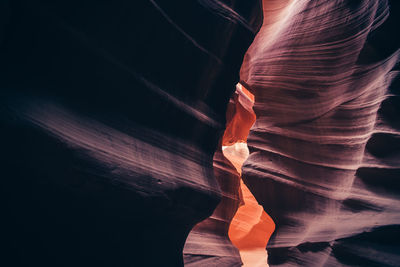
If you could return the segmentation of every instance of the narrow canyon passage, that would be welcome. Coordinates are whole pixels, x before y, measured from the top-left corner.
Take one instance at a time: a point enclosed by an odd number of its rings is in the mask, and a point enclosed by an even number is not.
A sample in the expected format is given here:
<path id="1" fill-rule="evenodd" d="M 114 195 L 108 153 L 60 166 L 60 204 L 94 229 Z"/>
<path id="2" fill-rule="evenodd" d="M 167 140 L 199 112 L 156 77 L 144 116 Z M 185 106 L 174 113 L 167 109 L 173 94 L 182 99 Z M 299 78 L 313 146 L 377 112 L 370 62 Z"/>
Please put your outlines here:
<path id="1" fill-rule="evenodd" d="M 387 119 L 400 112 L 393 103 L 398 97 L 398 85 L 391 86 L 398 73 L 396 66 L 399 60 L 398 44 L 382 43 L 384 33 L 393 32 L 396 24 L 390 12 L 398 13 L 398 6 L 395 2 L 368 0 L 354 2 L 346 1 L 273 1 L 263 0 L 263 23 L 252 44 L 245 54 L 240 73 L 241 84 L 251 91 L 254 108 L 244 92 L 240 108 L 249 112 L 236 120 L 244 122 L 241 128 L 235 124 L 235 119 L 229 118 L 222 143 L 222 152 L 236 170 L 235 179 L 242 189 L 241 195 L 235 197 L 253 204 L 252 208 L 237 204 L 238 214 L 220 218 L 227 226 L 233 217 L 228 232 L 230 239 L 239 250 L 243 264 L 248 267 L 247 261 L 255 255 L 258 244 L 260 249 L 259 259 L 266 259 L 264 247 L 268 248 L 270 266 L 352 266 L 355 258 L 367 266 L 398 266 L 398 246 L 388 237 L 388 233 L 398 234 L 400 222 L 399 198 L 388 186 L 381 185 L 379 181 L 393 180 L 398 168 L 398 149 L 385 147 L 391 141 L 396 148 L 400 132 L 395 122 Z M 249 243 L 239 237 L 247 235 L 255 224 L 261 230 L 251 238 L 247 236 Z M 388 248 L 388 260 L 371 256 L 382 252 L 382 246 Z M 252 255 L 246 254 L 246 246 L 254 249 Z M 276 230 L 267 242 L 274 226 L 272 219 L 276 224 Z M 228 183 L 226 177 L 219 185 Z M 222 201 L 219 207 L 229 205 Z M 238 252 L 232 249 L 231 253 L 237 256 Z M 225 240 L 225 247 L 230 247 L 229 242 Z M 268 227 L 261 227 L 263 220 Z M 375 239 L 379 232 L 382 238 Z"/>
<path id="2" fill-rule="evenodd" d="M 273 221 L 265 212 L 262 206 L 258 205 L 256 200 L 241 178 L 241 168 L 249 153 L 246 142 L 249 131 L 256 119 L 253 109 L 254 97 L 242 84 L 238 83 L 235 91 L 228 105 L 227 112 L 227 122 L 223 137 L 214 156 L 214 172 L 222 193 L 222 199 L 213 214 L 206 220 L 196 225 L 189 235 L 184 248 L 185 266 L 199 266 L 203 264 L 217 262 L 226 266 L 242 266 L 252 267 L 261 266 L 267 266 L 267 253 L 265 249 L 269 238 L 273 231 L 275 226 Z"/>
<path id="3" fill-rule="evenodd" d="M 252 266 L 256 267 L 267 266 L 267 253 L 265 249 L 269 239 L 275 228 L 275 224 L 256 200 L 241 178 L 242 168 L 243 163 L 249 157 L 249 151 L 247 145 L 247 136 L 251 127 L 256 120 L 255 114 L 253 110 L 255 98 L 251 93 L 239 83 L 235 95 L 233 116 L 227 119 L 227 127 L 224 134 L 222 142 L 222 147 L 223 155 L 233 164 L 240 176 L 240 185 L 239 189 L 240 204 L 230 224 L 228 234 L 231 241 L 239 250 L 243 264 L 243 266 Z M 228 113 L 233 111 L 228 108 Z"/>
<path id="4" fill-rule="evenodd" d="M 173 1 L 162 0 L 112 1 L 84 0 L 1 0 L 0 5 L 0 211 L 0 266 L 13 267 L 137 267 L 256 267 L 268 265 L 272 267 L 349 267 L 353 266 L 400 267 L 400 131 L 399 36 L 400 0 L 195 0 Z"/>

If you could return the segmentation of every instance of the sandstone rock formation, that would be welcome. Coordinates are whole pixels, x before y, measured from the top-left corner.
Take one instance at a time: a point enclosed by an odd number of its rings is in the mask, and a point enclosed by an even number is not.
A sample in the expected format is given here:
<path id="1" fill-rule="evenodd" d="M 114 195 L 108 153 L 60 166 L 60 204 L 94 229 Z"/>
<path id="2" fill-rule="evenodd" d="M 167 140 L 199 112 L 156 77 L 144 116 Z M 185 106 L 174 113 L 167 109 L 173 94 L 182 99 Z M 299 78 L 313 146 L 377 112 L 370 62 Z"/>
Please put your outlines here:
<path id="1" fill-rule="evenodd" d="M 397 72 L 392 71 L 399 59 L 399 51 L 375 45 L 380 31 L 390 32 L 390 25 L 384 24 L 390 15 L 387 1 L 364 0 L 360 1 L 266 1 L 263 6 L 265 21 L 246 55 L 241 70 L 241 78 L 256 98 L 254 108 L 257 119 L 250 132 L 248 143 L 250 155 L 243 168 L 243 179 L 258 200 L 276 223 L 276 230 L 268 244 L 269 262 L 271 266 L 386 266 L 399 266 L 398 243 L 386 237 L 390 233 L 397 236 L 400 222 L 399 195 L 392 190 L 389 180 L 396 188 L 399 182 L 394 180 L 399 166 L 398 150 L 383 148 L 391 142 L 396 146 L 399 130 L 377 114 L 382 102 L 394 98 L 388 89 Z"/>
<path id="2" fill-rule="evenodd" d="M 274 223 L 259 204 L 241 179 L 241 168 L 249 153 L 246 142 L 249 131 L 256 118 L 253 110 L 254 96 L 239 83 L 237 89 L 228 106 L 226 128 L 218 149 L 214 156 L 214 166 L 215 176 L 222 192 L 222 197 L 221 201 L 211 216 L 194 227 L 187 238 L 184 249 L 185 261 L 185 266 L 203 266 L 207 264 L 215 265 L 256 267 L 261 266 L 267 266 L 267 253 L 265 249 L 269 238 L 274 228 Z"/>
<path id="3" fill-rule="evenodd" d="M 1 233 L 0 266 L 183 266 L 182 251 L 186 237 L 193 226 L 211 214 L 221 198 L 221 193 L 213 174 L 213 155 L 224 129 L 226 107 L 239 79 L 239 69 L 245 52 L 254 37 L 261 14 L 258 1 L 236 1 L 236 7 L 216 6 L 207 1 L 65 1 L 2 1 L 0 28 L 0 109 L 2 174 L 0 181 Z"/>
<path id="4" fill-rule="evenodd" d="M 229 0 L 192 0 L 176 1 L 154 0 L 127 1 L 61 0 L 56 1 L 4 0 L 0 2 L 0 109 L 1 171 L 0 186 L 0 266 L 167 266 L 233 266 L 265 264 L 265 246 L 274 225 L 266 213 L 275 221 L 276 229 L 267 246 L 269 266 L 399 266 L 400 202 L 399 191 L 399 99 L 396 78 L 400 44 L 398 36 L 399 1 L 393 0 L 262 0 Z M 234 93 L 237 82 L 244 86 Z"/>

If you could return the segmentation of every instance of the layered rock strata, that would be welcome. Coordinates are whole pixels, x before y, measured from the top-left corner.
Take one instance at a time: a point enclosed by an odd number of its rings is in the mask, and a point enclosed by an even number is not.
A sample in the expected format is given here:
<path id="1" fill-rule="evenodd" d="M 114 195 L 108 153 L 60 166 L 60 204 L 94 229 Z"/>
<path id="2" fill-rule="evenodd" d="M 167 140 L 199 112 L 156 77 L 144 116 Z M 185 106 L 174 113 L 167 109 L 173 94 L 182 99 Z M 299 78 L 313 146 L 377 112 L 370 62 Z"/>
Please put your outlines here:
<path id="1" fill-rule="evenodd" d="M 239 83 L 237 89 L 228 106 L 227 113 L 227 125 L 218 149 L 214 156 L 214 169 L 215 175 L 222 192 L 222 199 L 213 214 L 208 218 L 195 226 L 189 235 L 184 247 L 185 266 L 202 266 L 206 264 L 221 264 L 225 266 L 267 266 L 267 253 L 265 248 L 274 227 L 274 223 L 257 202 L 254 197 L 241 179 L 241 168 L 249 153 L 246 142 L 249 131 L 255 120 L 255 115 L 253 110 L 254 96 Z"/>
<path id="2" fill-rule="evenodd" d="M 186 237 L 193 226 L 211 214 L 222 197 L 213 173 L 213 156 L 225 124 L 226 106 L 234 90 L 243 56 L 254 36 L 261 13 L 258 1 L 234 1 L 229 5 L 216 1 L 69 1 L 1 1 L 0 40 L 0 110 L 2 164 L 0 203 L 2 212 L 0 266 L 183 266 L 182 251 Z"/>
<path id="3" fill-rule="evenodd" d="M 269 266 L 397 266 L 399 262 L 398 253 L 399 243 L 388 237 L 389 233 L 397 236 L 400 223 L 399 195 L 395 189 L 399 183 L 395 178 L 399 164 L 397 142 L 399 130 L 378 113 L 383 101 L 394 101 L 392 94 L 388 89 L 393 79 L 398 74 L 393 69 L 399 58 L 398 44 L 389 49 L 375 40 L 381 36 L 390 33 L 392 29 L 383 23 L 389 18 L 389 6 L 387 1 L 364 0 L 360 1 L 263 1 L 264 23 L 246 55 L 241 70 L 241 78 L 246 86 L 255 96 L 256 101 L 254 107 L 257 119 L 249 134 L 248 141 L 250 155 L 243 167 L 243 179 L 257 199 L 276 223 L 276 230 L 268 243 Z M 398 106 L 392 106 L 392 116 L 398 113 Z"/>

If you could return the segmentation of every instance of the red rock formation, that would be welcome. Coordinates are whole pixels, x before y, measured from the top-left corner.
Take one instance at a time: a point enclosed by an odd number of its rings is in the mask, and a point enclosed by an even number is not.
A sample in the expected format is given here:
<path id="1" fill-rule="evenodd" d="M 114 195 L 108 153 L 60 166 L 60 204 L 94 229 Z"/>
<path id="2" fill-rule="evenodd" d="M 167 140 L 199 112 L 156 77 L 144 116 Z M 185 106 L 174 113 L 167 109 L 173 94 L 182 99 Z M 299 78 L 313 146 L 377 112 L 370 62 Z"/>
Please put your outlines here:
<path id="1" fill-rule="evenodd" d="M 258 203 L 246 185 L 240 179 L 240 189 L 241 204 L 232 220 L 229 230 L 229 237 L 233 244 L 239 249 L 242 261 L 244 266 L 267 266 L 267 253 L 265 249 L 269 238 L 273 231 L 275 226 L 272 220 Z M 239 174 L 242 173 L 241 169 L 244 161 L 248 158 L 249 153 L 246 142 L 249 131 L 256 119 L 253 109 L 254 101 L 254 95 L 252 94 L 240 84 L 237 84 L 236 97 L 234 115 L 228 123 L 223 139 L 223 144 L 222 148 L 224 156 L 233 164 Z"/>
<path id="2" fill-rule="evenodd" d="M 241 180 L 241 167 L 249 154 L 246 142 L 248 133 L 256 118 L 253 110 L 254 96 L 239 83 L 237 89 L 228 106 L 227 115 L 227 125 L 218 150 L 214 156 L 214 172 L 222 192 L 222 199 L 211 217 L 200 223 L 192 230 L 186 242 L 184 252 L 186 257 L 185 266 L 198 266 L 208 263 L 215 263 L 241 267 L 240 258 L 235 247 L 238 248 L 244 266 L 265 266 L 267 262 L 266 246 L 269 238 L 274 228 L 274 223 L 257 202 L 247 187 Z"/>
<path id="3" fill-rule="evenodd" d="M 275 220 L 277 228 L 269 243 L 269 260 L 271 265 L 298 266 L 398 266 L 400 253 L 399 140 L 399 102 L 395 90 L 386 90 L 396 74 L 392 69 L 398 59 L 398 44 L 391 44 L 398 34 L 398 15 L 390 15 L 386 0 L 264 0 L 264 24 L 243 60 L 243 55 L 257 33 L 260 7 L 258 0 L 113 1 L 75 0 L 45 1 L 5 0 L 0 3 L 0 140 L 2 169 L 0 183 L 0 266 L 120 266 L 183 266 L 182 251 L 187 235 L 196 224 L 211 215 L 222 197 L 221 203 L 210 218 L 195 227 L 186 242 L 185 261 L 188 266 L 237 266 L 255 259 L 265 260 L 265 247 L 271 227 L 265 227 L 266 216 L 251 194 Z M 255 96 L 254 110 L 257 118 L 248 138 L 250 155 L 242 170 L 240 166 L 247 155 L 245 143 L 248 130 L 254 119 L 246 94 L 239 93 L 230 106 L 227 131 L 223 140 L 218 144 L 225 126 L 226 106 L 238 80 Z M 393 26 L 381 31 L 388 16 Z M 400 1 L 392 0 L 392 9 Z M 241 169 L 244 185 L 240 182 Z"/>
<path id="4" fill-rule="evenodd" d="M 211 216 L 202 222 L 195 226 L 189 235 L 184 248 L 185 260 L 185 266 L 198 266 L 206 263 L 219 264 L 224 264 L 227 266 L 241 266 L 241 260 L 237 248 L 233 246 L 228 237 L 229 226 L 237 211 L 241 202 L 243 202 L 240 190 L 240 180 L 241 166 L 244 160 L 248 155 L 248 149 L 245 145 L 244 155 L 234 148 L 236 144 L 245 144 L 249 130 L 255 119 L 254 112 L 250 112 L 253 99 L 251 94 L 246 95 L 240 84 L 238 84 L 237 89 L 229 103 L 227 111 L 227 126 L 217 151 L 214 155 L 214 173 L 222 192 L 222 197 L 221 201 Z M 231 157 L 227 156 L 225 149 L 229 150 Z"/>

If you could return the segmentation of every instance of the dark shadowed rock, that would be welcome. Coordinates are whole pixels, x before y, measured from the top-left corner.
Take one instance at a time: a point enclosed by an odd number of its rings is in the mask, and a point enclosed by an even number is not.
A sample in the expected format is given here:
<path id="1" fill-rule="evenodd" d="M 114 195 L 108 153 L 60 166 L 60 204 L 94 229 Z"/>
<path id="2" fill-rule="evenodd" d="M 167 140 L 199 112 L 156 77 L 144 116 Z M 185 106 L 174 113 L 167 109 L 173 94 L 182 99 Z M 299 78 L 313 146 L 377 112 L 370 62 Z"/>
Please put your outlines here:
<path id="1" fill-rule="evenodd" d="M 1 182 L 1 266 L 183 266 L 182 250 L 186 237 L 193 226 L 210 215 L 220 199 L 220 191 L 213 174 L 212 158 L 225 123 L 226 106 L 239 78 L 239 69 L 244 54 L 253 39 L 261 15 L 258 1 L 233 1 L 221 7 L 215 7 L 212 1 L 47 1 L 30 1 L 19 0 L 5 2 L 0 23 L 0 62 L 2 175 Z"/>

